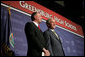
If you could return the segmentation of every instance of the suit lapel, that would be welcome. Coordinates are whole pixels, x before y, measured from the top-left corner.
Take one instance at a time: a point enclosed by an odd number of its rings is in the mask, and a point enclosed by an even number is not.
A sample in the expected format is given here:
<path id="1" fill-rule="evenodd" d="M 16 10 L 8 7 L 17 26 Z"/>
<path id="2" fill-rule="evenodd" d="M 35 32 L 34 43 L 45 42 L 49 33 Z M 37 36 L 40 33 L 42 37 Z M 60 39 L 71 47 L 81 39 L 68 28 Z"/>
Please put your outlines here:
<path id="1" fill-rule="evenodd" d="M 40 31 L 41 31 L 36 25 L 32 22 L 33 27 L 37 30 Z"/>
<path id="2" fill-rule="evenodd" d="M 42 43 L 43 42 L 44 42 L 43 32 L 32 22 L 32 24 L 35 30 L 37 35 L 42 36 L 39 38 L 37 38 L 41 41 L 43 41 L 41 42 L 45 47 L 45 45 Z M 42 40 L 40 40 L 41 38 Z"/>
<path id="3" fill-rule="evenodd" d="M 47 30 L 51 33 L 49 34 L 53 34 L 51 35 L 55 37 L 53 38 L 57 38 L 55 39 L 60 40 L 60 38 L 58 39 L 56 35 L 49 29 Z M 58 35 L 58 37 L 59 37 L 59 36 Z"/>

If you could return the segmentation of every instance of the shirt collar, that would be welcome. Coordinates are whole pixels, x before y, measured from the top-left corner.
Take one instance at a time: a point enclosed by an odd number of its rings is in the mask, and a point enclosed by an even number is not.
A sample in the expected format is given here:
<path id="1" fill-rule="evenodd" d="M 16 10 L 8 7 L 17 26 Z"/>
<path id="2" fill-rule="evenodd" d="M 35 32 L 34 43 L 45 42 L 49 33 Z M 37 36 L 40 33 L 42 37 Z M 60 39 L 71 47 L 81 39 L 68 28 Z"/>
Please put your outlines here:
<path id="1" fill-rule="evenodd" d="M 38 28 L 38 24 L 37 23 L 33 21 L 33 22 Z"/>
<path id="2" fill-rule="evenodd" d="M 49 29 L 52 31 L 54 31 L 54 29 Z"/>

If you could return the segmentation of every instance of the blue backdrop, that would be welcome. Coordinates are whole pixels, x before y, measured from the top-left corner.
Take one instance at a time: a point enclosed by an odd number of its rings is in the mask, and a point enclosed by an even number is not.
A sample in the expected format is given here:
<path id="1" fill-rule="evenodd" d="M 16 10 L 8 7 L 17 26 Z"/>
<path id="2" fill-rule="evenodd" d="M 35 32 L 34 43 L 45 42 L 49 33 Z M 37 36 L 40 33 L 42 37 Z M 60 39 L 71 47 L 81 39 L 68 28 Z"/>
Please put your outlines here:
<path id="1" fill-rule="evenodd" d="M 31 22 L 31 20 L 30 16 L 28 16 L 19 12 L 12 10 L 11 11 L 11 18 L 12 32 L 14 33 L 14 37 L 15 45 L 14 44 L 15 48 L 12 48 L 10 45 L 10 48 L 14 51 L 16 56 L 26 56 L 27 54 L 28 45 L 27 47 L 27 41 L 24 30 L 25 25 L 27 22 Z M 84 39 L 76 35 L 69 32 L 58 27 L 57 26 L 55 30 L 56 32 L 60 37 L 63 47 L 64 51 L 66 56 L 84 56 Z M 42 22 L 40 25 L 41 30 L 44 32 L 47 28 L 46 24 L 44 23 L 46 22 Z M 5 11 L 5 7 L 3 8 L 1 5 L 1 10 L 3 10 L 4 8 Z M 2 11 L 1 14 L 3 13 Z"/>

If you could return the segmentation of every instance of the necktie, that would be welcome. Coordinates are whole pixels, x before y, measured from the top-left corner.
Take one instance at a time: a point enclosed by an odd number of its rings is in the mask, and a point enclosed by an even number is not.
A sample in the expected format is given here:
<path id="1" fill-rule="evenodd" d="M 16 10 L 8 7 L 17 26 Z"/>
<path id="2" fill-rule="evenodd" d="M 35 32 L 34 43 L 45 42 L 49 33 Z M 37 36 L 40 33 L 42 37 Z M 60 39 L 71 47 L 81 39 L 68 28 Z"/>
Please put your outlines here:
<path id="1" fill-rule="evenodd" d="M 40 28 L 40 26 L 38 25 L 39 30 Z"/>
<path id="2" fill-rule="evenodd" d="M 56 36 L 59 41 L 59 39 L 58 34 L 53 30 L 53 32 Z"/>

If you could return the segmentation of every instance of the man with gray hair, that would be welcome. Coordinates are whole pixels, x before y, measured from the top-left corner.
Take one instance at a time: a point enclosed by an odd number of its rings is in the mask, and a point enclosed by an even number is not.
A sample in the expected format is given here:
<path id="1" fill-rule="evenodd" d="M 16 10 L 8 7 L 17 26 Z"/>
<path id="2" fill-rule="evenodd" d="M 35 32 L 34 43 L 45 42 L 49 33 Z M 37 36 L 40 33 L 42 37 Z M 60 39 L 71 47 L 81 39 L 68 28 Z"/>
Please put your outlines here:
<path id="1" fill-rule="evenodd" d="M 58 35 L 54 30 L 56 26 L 55 21 L 54 19 L 48 19 L 46 22 L 46 24 L 48 28 L 44 33 L 44 36 L 47 43 L 46 46 L 47 44 L 47 48 L 50 52 L 50 55 L 53 56 L 64 56 L 64 52 L 62 46 L 62 44 Z"/>

